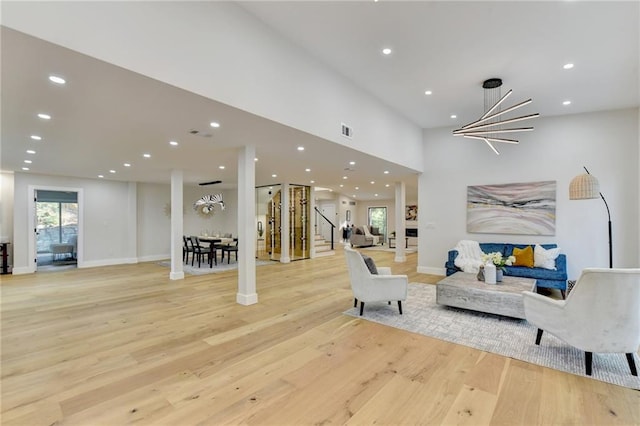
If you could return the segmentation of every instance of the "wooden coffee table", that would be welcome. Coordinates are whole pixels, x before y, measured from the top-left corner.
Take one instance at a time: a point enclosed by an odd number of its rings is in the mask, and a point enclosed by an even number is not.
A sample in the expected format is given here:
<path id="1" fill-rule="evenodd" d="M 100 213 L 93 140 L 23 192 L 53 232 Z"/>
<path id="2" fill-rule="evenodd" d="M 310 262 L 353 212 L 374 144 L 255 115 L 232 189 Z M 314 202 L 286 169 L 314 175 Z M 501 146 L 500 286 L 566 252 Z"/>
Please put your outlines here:
<path id="1" fill-rule="evenodd" d="M 496 284 L 490 284 L 477 280 L 476 274 L 457 272 L 438 282 L 436 288 L 436 300 L 438 304 L 523 319 L 525 318 L 522 291 L 528 290 L 535 292 L 536 280 L 527 278 L 504 276 L 503 281 Z"/>

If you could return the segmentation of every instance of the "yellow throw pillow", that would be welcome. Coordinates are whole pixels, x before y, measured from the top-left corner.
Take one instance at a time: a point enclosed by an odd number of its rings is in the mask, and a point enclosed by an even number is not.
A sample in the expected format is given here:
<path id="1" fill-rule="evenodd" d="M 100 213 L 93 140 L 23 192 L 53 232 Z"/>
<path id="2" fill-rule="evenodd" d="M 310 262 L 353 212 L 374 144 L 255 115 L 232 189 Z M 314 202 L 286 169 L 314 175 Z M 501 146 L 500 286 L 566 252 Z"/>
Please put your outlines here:
<path id="1" fill-rule="evenodd" d="M 520 249 L 514 247 L 512 255 L 515 256 L 516 260 L 513 264 L 515 266 L 525 266 L 530 268 L 534 268 L 534 252 L 532 246 L 527 246 L 526 248 Z"/>

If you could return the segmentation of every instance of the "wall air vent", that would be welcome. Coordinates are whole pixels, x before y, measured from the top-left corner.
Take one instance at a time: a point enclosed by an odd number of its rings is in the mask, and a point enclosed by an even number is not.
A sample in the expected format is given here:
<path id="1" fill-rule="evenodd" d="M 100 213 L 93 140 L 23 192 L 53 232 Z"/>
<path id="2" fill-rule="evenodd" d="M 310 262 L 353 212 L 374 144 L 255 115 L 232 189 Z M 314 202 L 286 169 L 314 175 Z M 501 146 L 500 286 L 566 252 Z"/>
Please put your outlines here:
<path id="1" fill-rule="evenodd" d="M 353 129 L 344 123 L 341 123 L 341 134 L 342 136 L 347 138 L 352 139 L 353 135 Z"/>

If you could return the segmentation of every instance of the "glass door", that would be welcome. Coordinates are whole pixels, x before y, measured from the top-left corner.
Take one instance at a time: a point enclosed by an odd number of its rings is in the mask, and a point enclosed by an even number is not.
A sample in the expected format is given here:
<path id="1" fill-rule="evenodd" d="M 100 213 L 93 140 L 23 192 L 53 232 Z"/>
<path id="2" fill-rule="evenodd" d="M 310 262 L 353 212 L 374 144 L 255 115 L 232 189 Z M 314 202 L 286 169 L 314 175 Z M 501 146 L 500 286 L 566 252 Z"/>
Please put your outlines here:
<path id="1" fill-rule="evenodd" d="M 76 192 L 36 190 L 36 248 L 37 270 L 41 271 L 47 269 L 63 266 L 77 266 L 77 260 L 78 205 Z"/>
<path id="2" fill-rule="evenodd" d="M 368 223 L 371 228 L 377 228 L 378 234 L 381 235 L 381 241 L 384 243 L 386 239 L 387 231 L 387 207 L 368 207 Z"/>

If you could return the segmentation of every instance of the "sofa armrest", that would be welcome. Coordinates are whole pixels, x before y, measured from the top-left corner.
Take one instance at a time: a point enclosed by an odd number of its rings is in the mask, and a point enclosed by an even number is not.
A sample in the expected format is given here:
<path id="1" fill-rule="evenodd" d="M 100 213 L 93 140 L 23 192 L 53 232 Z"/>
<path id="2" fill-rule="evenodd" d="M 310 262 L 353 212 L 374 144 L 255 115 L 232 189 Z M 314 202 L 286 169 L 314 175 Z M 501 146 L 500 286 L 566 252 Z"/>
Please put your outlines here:
<path id="1" fill-rule="evenodd" d="M 565 272 L 566 274 L 567 268 L 566 254 L 559 254 L 557 258 L 556 257 L 556 262 L 555 267 L 556 265 L 556 270 Z"/>

